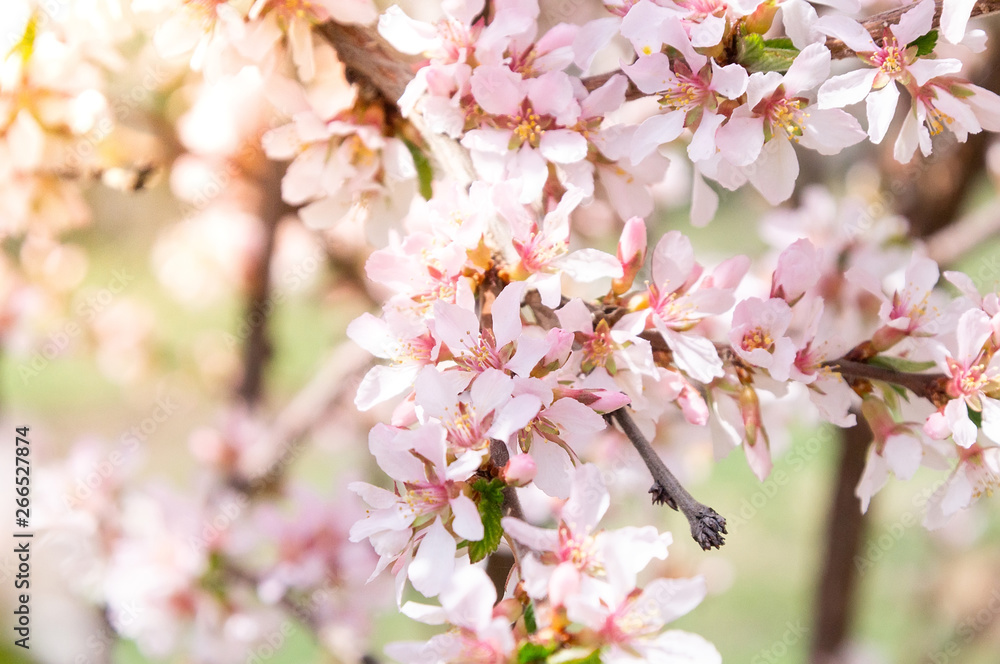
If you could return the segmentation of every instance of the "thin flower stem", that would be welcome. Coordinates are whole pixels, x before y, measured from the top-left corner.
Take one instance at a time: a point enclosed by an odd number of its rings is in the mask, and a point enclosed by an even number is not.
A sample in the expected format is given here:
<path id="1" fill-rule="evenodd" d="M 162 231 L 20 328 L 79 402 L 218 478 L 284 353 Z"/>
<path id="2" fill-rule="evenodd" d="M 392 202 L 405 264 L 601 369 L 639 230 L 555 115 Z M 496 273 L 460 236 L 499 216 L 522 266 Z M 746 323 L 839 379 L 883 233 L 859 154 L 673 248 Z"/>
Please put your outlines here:
<path id="1" fill-rule="evenodd" d="M 664 503 L 675 510 L 681 511 L 689 521 L 693 539 L 705 550 L 721 547 L 724 543 L 723 535 L 727 534 L 725 518 L 721 517 L 715 510 L 702 504 L 692 497 L 666 466 L 639 429 L 627 411 L 627 406 L 608 414 L 606 418 L 616 421 L 642 458 L 654 480 L 654 485 L 650 490 L 654 503 Z"/>

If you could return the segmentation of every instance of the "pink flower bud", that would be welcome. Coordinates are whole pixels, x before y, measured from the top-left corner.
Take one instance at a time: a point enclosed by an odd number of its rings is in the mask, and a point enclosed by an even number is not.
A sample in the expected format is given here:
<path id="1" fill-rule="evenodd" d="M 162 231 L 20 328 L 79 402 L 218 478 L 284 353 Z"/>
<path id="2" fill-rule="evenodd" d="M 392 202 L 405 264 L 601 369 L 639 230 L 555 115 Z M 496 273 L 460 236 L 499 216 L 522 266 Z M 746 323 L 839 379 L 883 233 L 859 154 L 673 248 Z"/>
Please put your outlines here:
<path id="1" fill-rule="evenodd" d="M 596 389 L 557 388 L 553 391 L 556 398 L 572 398 L 589 407 L 595 411 L 602 414 L 611 412 L 630 403 L 630 398 L 623 393 L 602 388 Z"/>
<path id="2" fill-rule="evenodd" d="M 537 473 L 537 467 L 532 457 L 528 454 L 519 454 L 510 458 L 502 471 L 503 480 L 509 485 L 516 486 L 525 486 L 533 480 Z"/>
<path id="3" fill-rule="evenodd" d="M 623 269 L 623 276 L 613 282 L 613 292 L 618 295 L 625 293 L 631 287 L 635 277 L 644 262 L 647 245 L 647 238 L 645 222 L 641 217 L 632 217 L 625 224 L 617 249 L 617 257 Z"/>
<path id="4" fill-rule="evenodd" d="M 556 362 L 563 365 L 571 351 L 574 341 L 574 334 L 561 328 L 554 328 L 548 331 L 546 342 L 549 344 L 549 350 L 542 361 L 545 366 Z"/>
<path id="5" fill-rule="evenodd" d="M 771 297 L 784 299 L 788 304 L 793 304 L 801 298 L 805 292 L 814 286 L 820 279 L 820 265 L 818 252 L 808 239 L 800 239 L 785 249 L 779 257 L 775 271 L 772 276 Z"/>

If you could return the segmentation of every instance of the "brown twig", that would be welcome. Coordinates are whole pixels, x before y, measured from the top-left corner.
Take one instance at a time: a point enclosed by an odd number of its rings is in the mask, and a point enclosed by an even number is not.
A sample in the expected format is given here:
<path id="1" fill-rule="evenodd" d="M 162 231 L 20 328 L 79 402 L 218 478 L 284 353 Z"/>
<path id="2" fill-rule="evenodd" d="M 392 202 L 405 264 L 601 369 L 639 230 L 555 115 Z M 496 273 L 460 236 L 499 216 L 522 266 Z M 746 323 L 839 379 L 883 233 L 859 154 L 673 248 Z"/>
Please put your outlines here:
<path id="1" fill-rule="evenodd" d="M 606 419 L 616 421 L 642 458 L 654 480 L 654 485 L 649 491 L 653 496 L 653 502 L 666 504 L 673 509 L 681 511 L 689 521 L 693 539 L 705 550 L 722 547 L 726 532 L 726 520 L 713 509 L 695 500 L 670 471 L 639 429 L 627 411 L 627 407 L 623 407 L 605 416 Z"/>
<path id="2" fill-rule="evenodd" d="M 944 393 L 944 382 L 948 379 L 941 373 L 929 374 L 903 372 L 875 365 L 843 359 L 838 359 L 824 363 L 824 366 L 829 367 L 846 378 L 876 380 L 900 386 L 912 392 L 919 397 L 924 398 L 934 403 Z"/>
<path id="3" fill-rule="evenodd" d="M 361 26 L 343 25 L 330 21 L 318 26 L 318 30 L 335 49 L 340 60 L 344 64 L 348 80 L 376 91 L 388 102 L 396 104 L 413 76 L 419 61 L 394 50 L 374 29 Z M 433 131 L 427 126 L 420 114 L 411 114 L 407 119 L 419 133 L 429 151 L 428 155 L 438 172 L 446 174 L 461 185 L 468 185 L 475 179 L 473 166 L 467 151 L 451 138 Z"/>
<path id="4" fill-rule="evenodd" d="M 282 201 L 280 189 L 283 170 L 277 163 L 268 161 L 258 179 L 261 202 L 259 215 L 264 225 L 263 243 L 250 268 L 246 302 L 243 321 L 248 332 L 244 340 L 243 353 L 242 376 L 236 390 L 237 397 L 248 407 L 254 407 L 261 398 L 264 369 L 272 354 L 272 349 L 268 331 L 268 323 L 273 305 L 271 291 L 272 284 L 270 274 L 278 224 L 283 217 L 293 210 Z"/>

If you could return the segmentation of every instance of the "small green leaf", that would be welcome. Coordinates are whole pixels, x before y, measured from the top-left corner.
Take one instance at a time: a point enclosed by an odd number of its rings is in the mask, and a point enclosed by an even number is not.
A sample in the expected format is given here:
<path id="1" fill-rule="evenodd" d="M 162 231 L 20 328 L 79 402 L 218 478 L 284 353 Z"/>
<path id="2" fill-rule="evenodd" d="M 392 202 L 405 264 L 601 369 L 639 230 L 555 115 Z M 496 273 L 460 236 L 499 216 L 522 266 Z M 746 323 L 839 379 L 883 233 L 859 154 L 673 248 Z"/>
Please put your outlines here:
<path id="1" fill-rule="evenodd" d="M 404 138 L 403 140 L 413 159 L 417 173 L 420 193 L 426 200 L 430 200 L 433 195 L 432 183 L 433 177 L 433 170 L 429 160 L 423 151 L 414 143 Z"/>
<path id="2" fill-rule="evenodd" d="M 518 650 L 518 664 L 533 664 L 546 662 L 548 657 L 554 650 L 556 646 L 550 645 L 543 645 L 532 643 L 526 643 Z"/>
<path id="3" fill-rule="evenodd" d="M 918 362 L 890 356 L 880 355 L 869 360 L 869 364 L 901 372 L 912 373 L 922 372 L 935 366 L 935 362 L 931 361 Z"/>
<path id="4" fill-rule="evenodd" d="M 765 41 L 761 35 L 754 33 L 739 36 L 737 40 L 736 61 L 751 72 L 766 72 L 771 71 L 786 72 L 799 52 L 787 39 L 775 39 Z"/>
<path id="5" fill-rule="evenodd" d="M 533 603 L 534 602 L 529 601 L 528 605 L 525 607 L 524 614 L 525 627 L 528 633 L 533 635 L 537 630 L 537 625 Z"/>
<path id="6" fill-rule="evenodd" d="M 938 30 L 932 30 L 927 33 L 919 37 L 908 44 L 907 48 L 917 46 L 917 57 L 925 56 L 931 53 L 934 49 L 938 40 Z"/>
<path id="7" fill-rule="evenodd" d="M 475 481 L 472 486 L 479 495 L 478 510 L 484 526 L 484 535 L 482 540 L 469 543 L 469 553 L 470 561 L 474 563 L 479 561 L 496 550 L 503 534 L 501 525 L 504 482 L 499 479 L 486 480 L 482 478 Z"/>
<path id="8" fill-rule="evenodd" d="M 977 428 L 982 428 L 982 414 L 981 412 L 968 409 L 969 418 Z"/>
<path id="9" fill-rule="evenodd" d="M 601 664 L 601 650 L 594 650 L 585 656 L 581 657 L 581 652 L 588 652 L 581 647 L 579 648 L 573 648 L 569 650 L 564 650 L 548 660 L 548 664 Z"/>
<path id="10" fill-rule="evenodd" d="M 797 50 L 794 45 L 791 39 L 787 37 L 778 37 L 780 38 L 769 39 L 764 41 L 764 47 L 786 50 Z"/>

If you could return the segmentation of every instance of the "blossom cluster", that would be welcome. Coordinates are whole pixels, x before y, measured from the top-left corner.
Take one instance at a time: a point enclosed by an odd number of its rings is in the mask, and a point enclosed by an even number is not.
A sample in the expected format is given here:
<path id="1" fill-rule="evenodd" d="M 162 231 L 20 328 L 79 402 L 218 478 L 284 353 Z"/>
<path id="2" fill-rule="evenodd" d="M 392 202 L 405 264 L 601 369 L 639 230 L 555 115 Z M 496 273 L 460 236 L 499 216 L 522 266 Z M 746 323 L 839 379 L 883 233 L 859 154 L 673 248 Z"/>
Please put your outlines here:
<path id="1" fill-rule="evenodd" d="M 615 414 L 633 418 L 645 454 L 676 429 L 708 431 L 718 459 L 740 446 L 754 475 L 764 480 L 772 469 L 771 429 L 807 399 L 818 420 L 846 428 L 864 417 L 874 435 L 857 493 L 864 509 L 892 475 L 907 480 L 923 465 L 947 474 L 925 517 L 932 528 L 1000 484 L 1000 302 L 960 272 L 944 271 L 917 246 L 900 243 L 906 227 L 811 190 L 764 224 L 776 250 L 756 263 L 742 255 L 707 261 L 679 229 L 650 241 L 655 196 L 672 159 L 687 161 L 692 221 L 705 224 L 717 213 L 717 186 L 734 191 L 748 183 L 773 205 L 793 196 L 802 149 L 830 157 L 863 141 L 884 142 L 905 89 L 909 103 L 892 152 L 901 163 L 932 152 L 932 139 L 948 129 L 957 140 L 1000 127 L 1000 97 L 964 79 L 962 58 L 985 48 L 985 35 L 968 27 L 971 3 L 946 0 L 936 24 L 934 0 L 919 0 L 877 31 L 855 20 L 850 1 L 819 10 L 805 1 L 606 0 L 600 18 L 545 28 L 536 0 L 446 1 L 437 20 L 421 21 L 394 6 L 379 16 L 371 2 L 332 0 L 137 0 L 131 9 L 157 25 L 152 44 L 161 56 L 200 72 L 203 79 L 170 83 L 191 104 L 178 122 L 171 188 L 192 212 L 157 241 L 153 258 L 159 277 L 179 299 L 205 305 L 226 288 L 249 290 L 261 255 L 265 271 L 321 243 L 334 255 L 359 226 L 379 242 L 364 269 L 385 303 L 351 323 L 347 335 L 380 361 L 361 378 L 355 405 L 386 419 L 368 432 L 369 451 L 392 485 L 349 484 L 370 509 L 351 526 L 326 502 L 284 485 L 278 493 L 300 510 L 292 517 L 266 504 L 243 505 L 222 534 L 205 532 L 219 505 L 259 494 L 242 483 L 254 455 L 274 453 L 268 437 L 242 410 L 221 428 L 192 435 L 195 458 L 215 470 L 194 502 L 168 492 L 132 492 L 111 481 L 85 500 L 49 509 L 47 528 L 86 532 L 95 553 L 76 590 L 106 610 L 117 630 L 155 657 L 174 652 L 190 630 L 203 660 L 224 662 L 259 640 L 300 597 L 390 571 L 401 611 L 423 622 L 452 626 L 427 642 L 392 644 L 386 652 L 403 662 L 666 661 L 719 662 L 718 652 L 700 637 L 662 628 L 697 605 L 706 593 L 702 581 L 658 578 L 642 586 L 639 572 L 666 554 L 671 538 L 650 526 L 599 529 L 611 501 L 596 460 Z M 91 15 L 89 39 L 26 0 L 18 4 L 0 78 L 2 239 L 28 234 L 21 258 L 48 256 L 78 283 L 81 270 L 53 236 L 87 217 L 73 179 L 112 173 L 116 163 L 93 156 L 71 173 L 50 169 L 83 140 L 104 145 L 112 111 L 104 91 L 122 57 L 102 44 L 128 41 L 127 21 Z M 399 54 L 417 59 L 401 97 L 393 98 L 334 50 L 329 27 L 375 25 Z M 361 657 L 351 616 L 338 598 L 312 605 L 305 618 L 330 648 Z M 32 306 L 31 276 L 0 261 L 0 333 L 9 338 Z M 614 254 L 583 245 L 588 218 L 600 217 L 604 201 L 619 239 Z M 500 593 L 479 564 L 506 542 L 518 562 Z M 531 494 L 555 507 L 552 529 L 541 528 L 516 507 Z M 54 496 L 73 493 L 72 468 L 53 472 Z M 269 561 L 250 572 L 237 564 L 274 542 Z M 434 151 L 441 140 L 469 161 L 458 167 Z M 67 465 L 87 465 L 103 453 L 82 446 Z M 861 69 L 833 72 L 845 50 L 856 54 Z M 126 624 L 122 610 L 136 602 L 149 609 L 141 620 Z M 403 600 L 411 588 L 441 606 Z M 369 541 L 378 560 L 346 544 Z M 865 101 L 865 124 L 845 109 Z M 618 71 L 604 66 L 623 53 Z"/>

